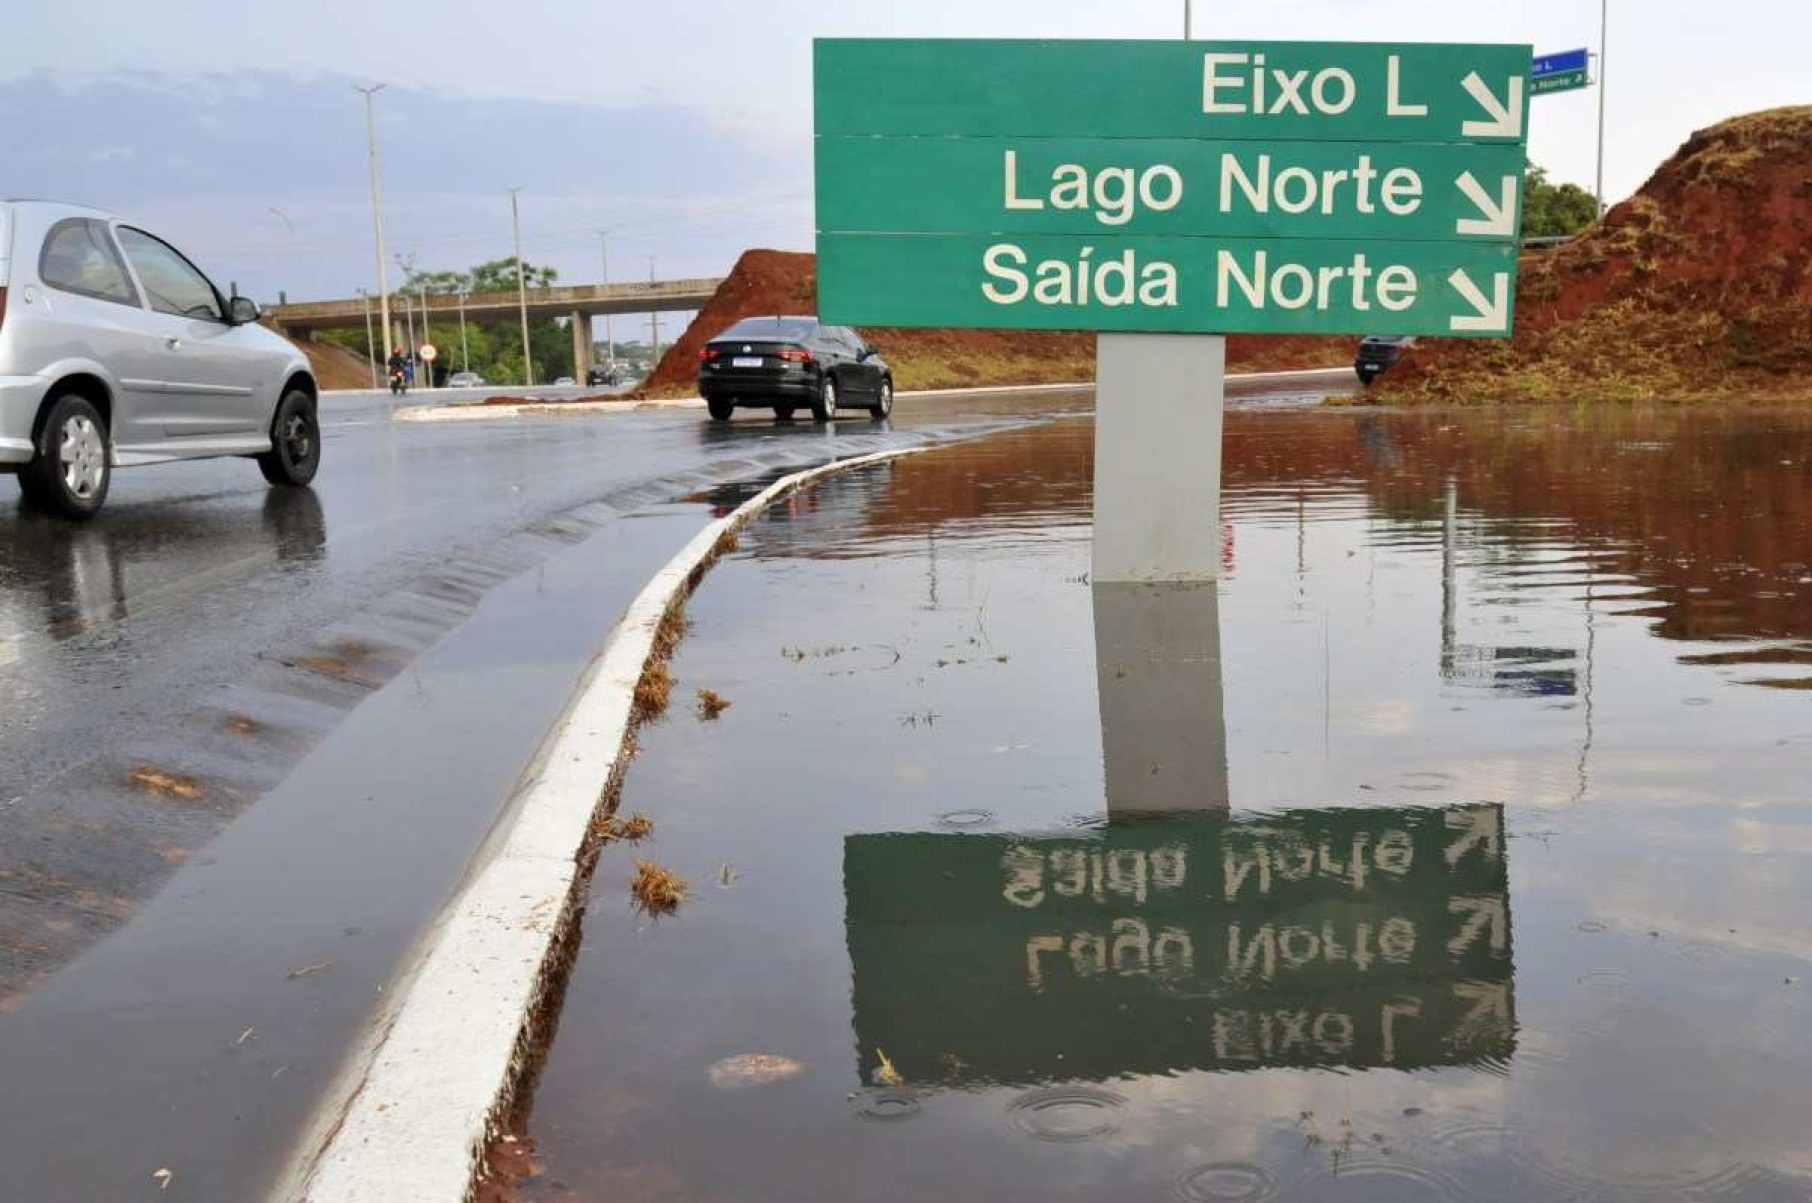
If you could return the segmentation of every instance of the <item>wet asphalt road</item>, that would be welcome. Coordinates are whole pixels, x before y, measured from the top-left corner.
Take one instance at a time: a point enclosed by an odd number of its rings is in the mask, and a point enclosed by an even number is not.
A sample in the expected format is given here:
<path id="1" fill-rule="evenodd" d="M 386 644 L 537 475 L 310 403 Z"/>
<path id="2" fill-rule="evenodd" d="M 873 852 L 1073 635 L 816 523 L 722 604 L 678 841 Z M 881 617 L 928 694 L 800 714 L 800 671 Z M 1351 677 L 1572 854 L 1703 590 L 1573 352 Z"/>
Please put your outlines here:
<path id="1" fill-rule="evenodd" d="M 76 528 L 10 506 L 0 518 L 0 742 L 0 1075 L 0 1142 L 24 1198 L 139 1198 L 157 1169 L 172 1168 L 189 1198 L 252 1198 L 268 1188 L 345 1057 L 408 965 L 410 947 L 457 886 L 527 762 L 617 616 L 645 580 L 710 516 L 709 504 L 673 502 L 721 485 L 888 445 L 963 436 L 1088 406 L 1083 392 L 905 402 L 888 425 L 846 420 L 833 429 L 752 419 L 714 428 L 690 409 L 536 423 L 395 424 L 388 396 L 333 396 L 323 405 L 324 469 L 311 491 L 269 491 L 248 461 L 212 461 L 120 473 L 101 518 Z M 1266 387 L 1285 401 L 1303 395 L 1299 385 Z"/>

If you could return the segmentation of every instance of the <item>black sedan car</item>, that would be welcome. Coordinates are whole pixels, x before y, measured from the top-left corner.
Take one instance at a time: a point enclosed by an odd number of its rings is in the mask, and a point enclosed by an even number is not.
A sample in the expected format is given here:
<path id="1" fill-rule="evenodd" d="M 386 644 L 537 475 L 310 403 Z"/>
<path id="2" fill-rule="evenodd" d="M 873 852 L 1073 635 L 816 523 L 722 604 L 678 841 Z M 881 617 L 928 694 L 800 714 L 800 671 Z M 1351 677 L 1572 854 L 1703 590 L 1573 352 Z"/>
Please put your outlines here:
<path id="1" fill-rule="evenodd" d="M 778 316 L 742 319 L 709 341 L 700 351 L 698 386 L 714 421 L 728 421 L 736 408 L 770 408 L 782 419 L 790 418 L 799 406 L 808 406 L 815 421 L 833 421 L 842 408 L 866 408 L 877 420 L 890 414 L 894 396 L 891 371 L 876 349 L 851 328 L 822 324 L 814 316 Z"/>
<path id="2" fill-rule="evenodd" d="M 1416 339 L 1412 336 L 1365 336 L 1357 349 L 1354 366 L 1355 371 L 1362 384 L 1369 386 L 1376 377 L 1386 371 L 1400 359 L 1404 352 L 1415 345 Z"/>

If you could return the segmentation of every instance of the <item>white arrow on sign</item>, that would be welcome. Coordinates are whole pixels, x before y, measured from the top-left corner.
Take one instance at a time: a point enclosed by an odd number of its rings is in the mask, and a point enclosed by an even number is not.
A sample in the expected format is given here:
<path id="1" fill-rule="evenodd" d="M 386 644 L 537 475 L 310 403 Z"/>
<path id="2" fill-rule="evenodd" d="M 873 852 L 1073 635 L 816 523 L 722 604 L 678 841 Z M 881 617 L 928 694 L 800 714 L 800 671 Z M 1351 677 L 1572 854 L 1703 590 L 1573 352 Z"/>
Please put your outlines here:
<path id="1" fill-rule="evenodd" d="M 1498 817 L 1499 812 L 1494 807 L 1472 807 L 1455 812 L 1450 810 L 1445 817 L 1445 825 L 1450 832 L 1456 833 L 1457 838 L 1444 849 L 1445 860 L 1450 868 L 1456 866 L 1460 858 L 1475 847 L 1483 847 L 1487 860 L 1496 860 L 1502 857 Z"/>
<path id="2" fill-rule="evenodd" d="M 1449 956 L 1458 957 L 1482 935 L 1486 937 L 1492 955 L 1501 956 L 1507 947 L 1507 917 L 1504 899 L 1500 896 L 1450 899 L 1448 906 L 1449 914 L 1466 915 L 1458 931 L 1446 944 Z"/>
<path id="3" fill-rule="evenodd" d="M 1463 1045 L 1500 1034 L 1509 1024 L 1509 993 L 1506 985 L 1464 982 L 1454 984 L 1453 993 L 1457 999 L 1471 1005 L 1456 1027 L 1450 1038 L 1452 1044 Z"/>
<path id="4" fill-rule="evenodd" d="M 1505 272 L 1493 273 L 1494 294 L 1488 299 L 1462 267 L 1455 270 L 1447 280 L 1477 312 L 1471 315 L 1457 314 L 1450 318 L 1450 329 L 1454 331 L 1508 331 L 1509 322 L 1510 274 Z"/>
<path id="5" fill-rule="evenodd" d="M 1508 237 L 1514 236 L 1517 225 L 1515 176 L 1501 177 L 1499 197 L 1494 198 L 1469 170 L 1459 176 L 1455 182 L 1459 189 L 1478 209 L 1483 218 L 1459 218 L 1456 222 L 1456 233 L 1463 234 Z"/>
<path id="6" fill-rule="evenodd" d="M 1470 137 L 1500 137 L 1517 138 L 1522 136 L 1523 86 L 1524 79 L 1512 76 L 1508 81 L 1508 104 L 1502 103 L 1476 71 L 1468 74 L 1462 82 L 1463 86 L 1490 117 L 1486 120 L 1462 121 L 1462 135 Z"/>

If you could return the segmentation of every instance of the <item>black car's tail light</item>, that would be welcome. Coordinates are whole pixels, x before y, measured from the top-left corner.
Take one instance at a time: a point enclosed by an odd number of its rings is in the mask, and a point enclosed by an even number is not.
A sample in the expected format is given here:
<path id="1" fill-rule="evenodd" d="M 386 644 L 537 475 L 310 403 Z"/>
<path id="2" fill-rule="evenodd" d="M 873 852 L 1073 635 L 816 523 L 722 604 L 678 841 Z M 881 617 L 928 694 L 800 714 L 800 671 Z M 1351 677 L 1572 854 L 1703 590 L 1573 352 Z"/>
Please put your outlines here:
<path id="1" fill-rule="evenodd" d="M 810 352 L 801 348 L 783 348 L 778 353 L 778 357 L 783 360 L 805 363 L 814 362 L 814 357 Z"/>
<path id="2" fill-rule="evenodd" d="M 705 362 L 714 360 L 720 356 L 721 351 L 716 348 L 707 346 L 702 348 L 699 353 L 699 358 L 700 362 Z"/>

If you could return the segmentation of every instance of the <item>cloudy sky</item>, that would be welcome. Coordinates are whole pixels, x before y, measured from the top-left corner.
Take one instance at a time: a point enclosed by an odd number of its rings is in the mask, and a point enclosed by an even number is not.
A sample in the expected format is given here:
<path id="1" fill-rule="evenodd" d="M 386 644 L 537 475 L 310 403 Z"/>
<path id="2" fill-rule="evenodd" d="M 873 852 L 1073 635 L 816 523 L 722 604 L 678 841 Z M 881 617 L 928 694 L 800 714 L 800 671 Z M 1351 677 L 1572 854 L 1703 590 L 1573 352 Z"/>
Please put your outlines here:
<path id="1" fill-rule="evenodd" d="M 0 193 L 77 199 L 130 213 L 166 232 L 220 276 L 265 299 L 348 295 L 375 280 L 360 81 L 387 81 L 377 103 L 388 248 L 429 268 L 461 267 L 511 253 L 507 187 L 521 184 L 525 255 L 579 281 L 601 274 L 599 229 L 610 229 L 611 276 L 687 275 L 719 273 L 748 245 L 809 249 L 811 238 L 811 39 L 815 36 L 1180 37 L 1182 0 L 917 0 L 768 0 L 761 4 L 440 0 L 435 6 L 320 0 L 312 5 L 91 0 L 86 5 L 29 4 L 10 14 L 0 70 L 0 146 L 8 169 Z M 1812 6 L 1793 0 L 1728 0 L 1714 8 L 1684 0 L 1611 0 L 1606 193 L 1625 196 L 1693 130 L 1740 111 L 1812 100 L 1804 48 L 1812 42 Z M 1591 0 L 1525 0 L 1516 4 L 1423 0 L 1195 0 L 1197 37 L 1530 42 L 1538 52 L 1597 45 L 1599 6 Z M 1596 90 L 1535 100 L 1530 154 L 1559 178 L 1593 184 Z"/>

